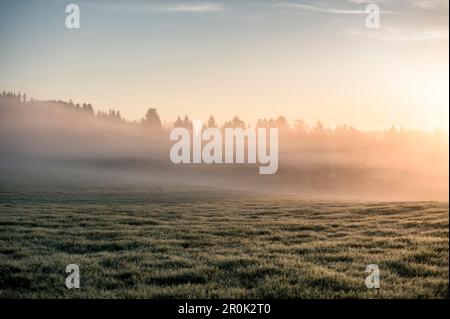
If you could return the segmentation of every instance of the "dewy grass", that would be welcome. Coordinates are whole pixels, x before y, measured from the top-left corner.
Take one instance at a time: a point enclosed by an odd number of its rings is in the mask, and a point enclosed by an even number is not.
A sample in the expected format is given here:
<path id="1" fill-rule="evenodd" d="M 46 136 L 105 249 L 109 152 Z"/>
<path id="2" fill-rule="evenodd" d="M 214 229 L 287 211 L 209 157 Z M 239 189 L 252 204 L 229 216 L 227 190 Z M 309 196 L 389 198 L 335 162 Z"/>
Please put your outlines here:
<path id="1" fill-rule="evenodd" d="M 158 193 L 135 193 L 129 201 L 118 200 L 114 193 L 101 194 L 93 192 L 83 195 L 84 201 L 49 200 L 43 193 L 32 199 L 0 197 L 0 298 L 70 298 L 74 297 L 101 298 L 119 297 L 136 298 L 175 298 L 228 297 L 259 298 L 264 297 L 287 298 L 448 298 L 448 264 L 449 252 L 448 229 L 448 203 L 427 202 L 383 203 L 352 203 L 299 200 L 295 199 L 213 194 L 174 195 L 169 201 Z M 67 289 L 65 285 L 66 267 L 70 264 L 80 265 L 80 289 Z M 370 264 L 377 264 L 380 269 L 380 289 L 367 289 L 365 285 L 366 267 Z"/>

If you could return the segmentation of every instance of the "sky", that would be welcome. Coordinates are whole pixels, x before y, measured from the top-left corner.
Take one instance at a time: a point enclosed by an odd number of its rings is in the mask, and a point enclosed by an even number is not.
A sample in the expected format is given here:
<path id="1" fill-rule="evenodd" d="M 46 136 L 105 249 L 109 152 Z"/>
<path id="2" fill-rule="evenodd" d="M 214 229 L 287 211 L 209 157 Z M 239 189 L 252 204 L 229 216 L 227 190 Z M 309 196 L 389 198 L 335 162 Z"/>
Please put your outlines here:
<path id="1" fill-rule="evenodd" d="M 345 123 L 364 130 L 386 129 L 392 126 L 428 130 L 439 128 L 449 131 L 449 93 L 448 0 L 350 0 L 222 1 L 79 0 L 75 1 L 47 0 L 10 1 L 0 0 L 0 90 L 25 92 L 27 96 L 39 99 L 61 99 L 92 103 L 95 109 L 106 110 L 114 107 L 128 120 L 140 120 L 148 107 L 155 107 L 164 121 L 174 121 L 178 115 L 206 121 L 210 114 L 220 123 L 237 115 L 247 122 L 255 123 L 258 118 L 268 118 L 283 115 L 291 122 L 299 118 L 313 125 L 318 119 L 329 127 Z M 80 6 L 80 29 L 67 29 L 65 8 L 70 2 Z M 377 4 L 381 10 L 380 29 L 366 28 L 368 2 Z"/>

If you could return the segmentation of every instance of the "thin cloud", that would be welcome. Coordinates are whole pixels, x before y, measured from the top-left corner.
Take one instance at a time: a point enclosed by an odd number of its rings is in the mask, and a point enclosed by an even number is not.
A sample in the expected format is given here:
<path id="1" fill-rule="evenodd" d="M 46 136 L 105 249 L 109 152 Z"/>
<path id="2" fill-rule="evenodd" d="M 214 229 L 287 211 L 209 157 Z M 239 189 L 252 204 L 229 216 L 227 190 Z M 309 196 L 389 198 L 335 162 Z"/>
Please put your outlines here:
<path id="1" fill-rule="evenodd" d="M 155 3 L 151 3 L 143 1 L 115 2 L 97 1 L 99 2 L 92 2 L 87 4 L 90 6 L 105 10 L 120 11 L 135 11 L 155 13 L 211 13 L 225 11 L 224 7 L 221 3 L 213 2 L 177 2 L 165 3 L 161 2 Z"/>
<path id="2" fill-rule="evenodd" d="M 290 3 L 281 3 L 275 5 L 278 7 L 290 9 L 294 9 L 299 11 L 306 12 L 336 14 L 366 14 L 369 13 L 365 10 L 358 10 L 342 9 L 327 7 L 322 7 L 311 5 L 306 4 Z M 383 11 L 379 13 L 394 13 L 391 11 Z"/>
<path id="3" fill-rule="evenodd" d="M 448 41 L 449 37 L 448 29 L 440 29 L 418 30 L 404 29 L 391 27 L 388 27 L 377 30 L 347 30 L 346 33 L 350 35 L 360 37 L 358 38 L 373 39 L 377 39 L 391 41 Z"/>
<path id="4" fill-rule="evenodd" d="M 152 12 L 172 12 L 201 13 L 208 13 L 224 11 L 223 5 L 219 3 L 214 3 L 206 2 L 204 3 L 185 3 L 161 5 L 156 5 L 148 4 L 143 7 L 144 10 Z"/>
<path id="5" fill-rule="evenodd" d="M 448 0 L 413 0 L 411 6 L 414 8 L 422 9 L 426 10 L 430 10 L 439 8 L 448 7 L 449 3 Z"/>

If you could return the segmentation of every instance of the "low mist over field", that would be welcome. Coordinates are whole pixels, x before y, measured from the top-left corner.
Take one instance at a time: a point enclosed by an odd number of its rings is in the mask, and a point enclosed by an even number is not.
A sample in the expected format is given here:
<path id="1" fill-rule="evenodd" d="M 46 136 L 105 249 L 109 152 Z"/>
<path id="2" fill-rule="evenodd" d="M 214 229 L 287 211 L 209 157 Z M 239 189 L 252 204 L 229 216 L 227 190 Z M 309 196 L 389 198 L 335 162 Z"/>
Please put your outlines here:
<path id="1" fill-rule="evenodd" d="M 363 131 L 344 125 L 329 129 L 319 122 L 309 125 L 300 120 L 290 124 L 281 116 L 276 119 L 257 119 L 249 125 L 260 127 L 279 127 L 279 162 L 277 174 L 271 175 L 258 175 L 258 164 L 173 164 L 169 157 L 170 147 L 174 144 L 169 139 L 170 129 L 174 126 L 192 127 L 191 119 L 183 116 L 172 123 L 161 124 L 156 110 L 151 110 L 142 121 L 128 122 L 115 111 L 107 113 L 95 112 L 90 104 L 77 105 L 71 102 L 53 101 L 26 101 L 10 94 L 4 94 L 0 99 L 0 154 L 1 186 L 29 184 L 67 185 L 91 187 L 107 184 L 111 186 L 163 187 L 205 187 L 219 189 L 242 190 L 311 197 L 361 199 L 416 200 L 446 200 L 448 196 L 448 134 L 441 131 L 425 132 L 393 127 L 384 131 Z M 237 116 L 223 125 L 209 122 L 204 125 L 234 127 L 248 127 Z"/>

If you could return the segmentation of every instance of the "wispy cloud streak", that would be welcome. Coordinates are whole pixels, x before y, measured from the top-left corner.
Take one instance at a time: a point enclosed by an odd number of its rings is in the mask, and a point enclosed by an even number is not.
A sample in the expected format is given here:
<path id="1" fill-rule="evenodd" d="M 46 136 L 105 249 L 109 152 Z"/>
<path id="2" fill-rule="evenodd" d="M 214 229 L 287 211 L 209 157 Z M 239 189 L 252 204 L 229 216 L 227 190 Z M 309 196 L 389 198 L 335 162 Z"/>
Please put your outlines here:
<path id="1" fill-rule="evenodd" d="M 123 11 L 136 11 L 154 13 L 212 13 L 225 11 L 225 7 L 221 3 L 215 2 L 168 2 L 129 1 L 127 2 L 113 2 L 100 1 L 96 2 L 90 2 L 88 5 L 104 10 Z"/>
<path id="2" fill-rule="evenodd" d="M 172 4 L 162 5 L 164 4 L 159 5 L 147 4 L 143 6 L 144 10 L 152 12 L 176 12 L 207 13 L 224 11 L 224 8 L 222 4 L 218 3 L 205 2 L 203 3 L 186 3 Z"/>
<path id="3" fill-rule="evenodd" d="M 413 0 L 411 6 L 414 8 L 429 10 L 431 10 L 439 8 L 447 7 L 450 5 L 449 4 L 448 0 Z"/>
<path id="4" fill-rule="evenodd" d="M 275 6 L 283 8 L 292 9 L 304 12 L 316 13 L 339 14 L 366 14 L 369 13 L 365 10 L 358 10 L 342 9 L 327 7 L 322 7 L 311 5 L 306 4 L 290 3 L 280 3 L 275 5 Z M 383 11 L 380 13 L 394 13 L 391 11 Z"/>
<path id="5" fill-rule="evenodd" d="M 373 30 L 368 31 L 366 30 L 349 30 L 345 32 L 350 35 L 368 39 L 376 39 L 392 41 L 448 41 L 449 37 L 448 30 L 444 29 L 415 30 L 408 30 L 397 28 L 390 27 L 386 27 L 377 31 Z"/>

